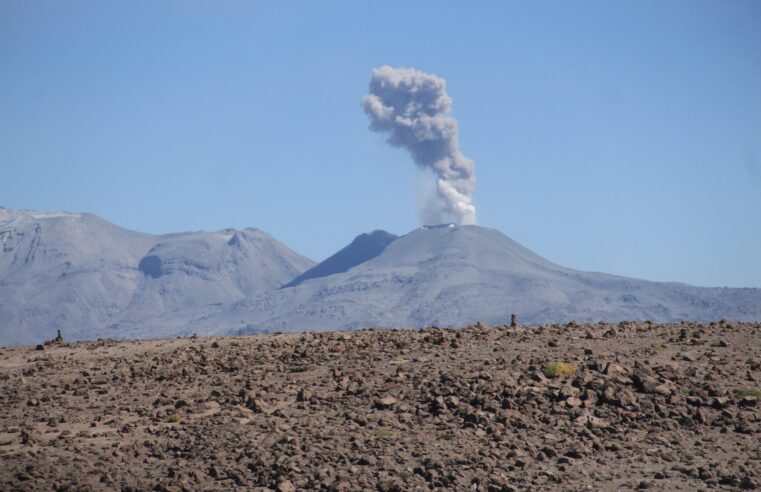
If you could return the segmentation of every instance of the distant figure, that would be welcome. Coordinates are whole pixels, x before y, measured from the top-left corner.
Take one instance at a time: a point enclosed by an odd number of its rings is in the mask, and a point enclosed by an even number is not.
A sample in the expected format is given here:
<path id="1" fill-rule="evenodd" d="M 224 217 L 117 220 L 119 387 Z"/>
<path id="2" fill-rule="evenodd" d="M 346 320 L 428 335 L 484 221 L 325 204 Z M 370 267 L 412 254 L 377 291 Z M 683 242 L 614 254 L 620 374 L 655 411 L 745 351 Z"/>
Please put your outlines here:
<path id="1" fill-rule="evenodd" d="M 63 344 L 63 339 L 62 334 L 60 329 L 57 330 L 57 335 L 54 339 L 46 341 L 42 344 L 37 346 L 37 350 L 44 350 L 44 346 L 48 346 L 54 344 Z"/>
<path id="2" fill-rule="evenodd" d="M 517 316 L 514 314 L 512 314 L 511 317 L 511 322 L 510 326 L 513 328 L 517 327 Z"/>

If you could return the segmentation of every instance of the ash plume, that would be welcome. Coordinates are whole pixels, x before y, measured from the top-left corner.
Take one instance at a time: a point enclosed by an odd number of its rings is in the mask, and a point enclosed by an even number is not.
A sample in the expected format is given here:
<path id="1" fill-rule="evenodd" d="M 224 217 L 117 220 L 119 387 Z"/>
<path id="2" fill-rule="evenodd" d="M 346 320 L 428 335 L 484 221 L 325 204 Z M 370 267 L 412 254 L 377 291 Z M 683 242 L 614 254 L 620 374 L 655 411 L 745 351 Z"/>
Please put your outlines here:
<path id="1" fill-rule="evenodd" d="M 421 214 L 424 223 L 431 224 L 446 222 L 461 224 L 476 224 L 476 209 L 472 202 L 472 195 L 475 184 L 475 167 L 473 161 L 464 156 L 459 148 L 458 121 L 450 115 L 452 101 L 446 92 L 445 79 L 413 69 L 384 66 L 373 70 L 368 95 L 363 98 L 363 109 L 370 118 L 370 129 L 376 132 L 389 134 L 387 142 L 394 147 L 407 149 L 415 162 L 420 168 L 431 170 L 436 175 L 436 192 L 423 207 Z"/>

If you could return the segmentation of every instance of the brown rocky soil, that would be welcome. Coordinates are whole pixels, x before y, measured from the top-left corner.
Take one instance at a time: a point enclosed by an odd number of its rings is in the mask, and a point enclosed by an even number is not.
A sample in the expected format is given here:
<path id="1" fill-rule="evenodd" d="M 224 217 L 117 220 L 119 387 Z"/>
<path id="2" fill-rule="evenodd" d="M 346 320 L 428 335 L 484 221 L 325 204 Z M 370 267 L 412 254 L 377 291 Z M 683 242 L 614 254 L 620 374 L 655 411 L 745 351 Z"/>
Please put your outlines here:
<path id="1" fill-rule="evenodd" d="M 0 349 L 0 490 L 226 490 L 231 489 L 424 490 L 435 488 L 458 490 L 692 490 L 761 488 L 761 324 L 719 323 L 658 325 L 632 323 L 533 327 L 487 327 L 479 324 L 463 330 L 363 330 L 358 332 L 116 342 L 104 341 Z M 555 362 L 570 364 L 573 375 L 548 378 L 544 372 L 567 372 L 568 366 L 547 366 Z"/>

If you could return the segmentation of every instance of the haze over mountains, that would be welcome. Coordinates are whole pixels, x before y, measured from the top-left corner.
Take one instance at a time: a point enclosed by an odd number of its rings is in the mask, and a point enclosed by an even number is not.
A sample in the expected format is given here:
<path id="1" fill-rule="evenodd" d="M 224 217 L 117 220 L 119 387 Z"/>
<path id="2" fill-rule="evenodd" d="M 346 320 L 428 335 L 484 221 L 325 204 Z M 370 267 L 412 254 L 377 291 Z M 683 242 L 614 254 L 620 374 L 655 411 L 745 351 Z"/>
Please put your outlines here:
<path id="1" fill-rule="evenodd" d="M 495 230 L 477 226 L 441 226 L 420 228 L 400 237 L 379 230 L 362 236 L 318 266 L 257 229 L 153 235 L 125 230 L 91 214 L 51 213 L 0 209 L 0 345 L 41 342 L 62 329 L 66 338 L 139 338 L 277 331 L 352 329 L 362 327 L 389 327 L 456 326 L 474 322 L 505 323 L 514 312 L 522 323 L 637 320 L 667 321 L 727 319 L 761 321 L 761 289 L 702 288 L 676 283 L 656 283 L 600 273 L 581 272 L 551 263 Z"/>

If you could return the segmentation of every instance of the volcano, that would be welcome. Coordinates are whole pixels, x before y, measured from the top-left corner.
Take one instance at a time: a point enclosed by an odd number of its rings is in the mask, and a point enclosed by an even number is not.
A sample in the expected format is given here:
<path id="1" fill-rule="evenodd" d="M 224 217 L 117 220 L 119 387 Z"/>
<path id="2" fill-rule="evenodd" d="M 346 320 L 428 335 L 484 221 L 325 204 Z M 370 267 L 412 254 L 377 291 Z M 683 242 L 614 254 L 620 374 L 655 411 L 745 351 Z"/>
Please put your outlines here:
<path id="1" fill-rule="evenodd" d="M 417 229 L 388 243 L 379 254 L 342 272 L 302 280 L 293 286 L 241 301 L 212 318 L 217 325 L 236 332 L 353 329 L 361 327 L 392 327 L 461 326 L 479 320 L 493 324 L 507 323 L 514 312 L 522 323 L 534 324 L 596 321 L 649 320 L 656 322 L 727 319 L 744 320 L 761 320 L 761 289 L 703 288 L 677 283 L 658 283 L 606 274 L 574 270 L 550 262 L 496 230 L 477 226 L 444 225 Z M 242 326 L 234 327 L 237 318 Z"/>
<path id="2" fill-rule="evenodd" d="M 412 328 L 430 326 L 461 326 L 478 320 L 491 324 L 506 324 L 514 313 L 523 324 L 634 320 L 655 322 L 728 320 L 761 321 L 761 288 L 705 288 L 676 283 L 661 283 L 571 269 L 550 262 L 496 230 L 472 225 L 422 227 L 400 237 L 381 230 L 361 235 L 337 253 L 317 265 L 261 231 L 253 228 L 157 235 L 144 234 L 123 229 L 95 215 L 22 211 L 0 209 L 0 345 L 35 343 L 52 338 L 60 328 L 67 339 L 118 338 L 155 338 L 194 334 L 215 335 L 278 331 L 345 330 L 366 327 Z"/>

